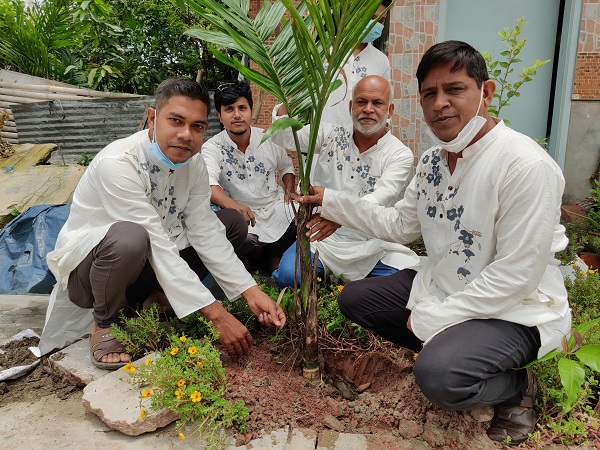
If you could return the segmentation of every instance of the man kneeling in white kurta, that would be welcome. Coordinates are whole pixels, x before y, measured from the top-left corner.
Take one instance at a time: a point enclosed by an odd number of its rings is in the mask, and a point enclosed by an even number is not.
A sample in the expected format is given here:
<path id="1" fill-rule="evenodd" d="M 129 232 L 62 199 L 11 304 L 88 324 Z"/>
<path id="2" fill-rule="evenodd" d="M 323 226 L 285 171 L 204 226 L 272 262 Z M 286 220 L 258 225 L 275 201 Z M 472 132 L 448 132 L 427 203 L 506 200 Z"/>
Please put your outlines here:
<path id="1" fill-rule="evenodd" d="M 271 271 L 277 268 L 282 254 L 295 239 L 296 229 L 292 221 L 294 213 L 290 204 L 290 193 L 294 191 L 295 178 L 294 167 L 291 159 L 284 148 L 269 141 L 262 143 L 263 131 L 259 128 L 251 127 L 253 102 L 251 90 L 247 84 L 238 82 L 222 84 L 217 90 L 214 97 L 216 112 L 225 129 L 203 145 L 201 154 L 206 162 L 211 188 L 211 202 L 223 208 L 232 208 L 238 210 L 245 218 L 249 226 L 247 239 L 240 254 L 248 254 L 249 259 L 257 255 L 263 256 Z M 281 177 L 284 186 L 278 185 L 277 174 Z"/>
<path id="2" fill-rule="evenodd" d="M 312 179 L 315 184 L 343 191 L 377 204 L 391 206 L 400 199 L 413 165 L 413 153 L 401 141 L 391 134 L 386 122 L 394 110 L 389 81 L 373 74 L 362 79 L 355 86 L 349 108 L 353 123 L 353 131 L 340 126 L 321 122 L 315 152 L 319 154 Z M 311 228 L 311 253 L 319 252 L 317 275 L 321 277 L 332 275 L 343 281 L 353 281 L 367 277 L 389 275 L 399 270 L 416 266 L 419 262 L 418 256 L 403 245 L 374 238 L 366 233 L 346 227 L 338 229 L 339 225 L 331 221 L 321 218 L 320 222 Z M 294 243 L 283 255 L 278 269 L 273 272 L 273 277 L 281 287 L 294 285 L 296 247 Z M 293 145 L 291 131 L 287 130 L 274 136 L 273 141 L 288 148 Z M 310 127 L 306 126 L 299 131 L 298 135 L 302 149 L 307 146 Z M 276 114 L 284 113 L 282 108 L 276 108 Z"/>

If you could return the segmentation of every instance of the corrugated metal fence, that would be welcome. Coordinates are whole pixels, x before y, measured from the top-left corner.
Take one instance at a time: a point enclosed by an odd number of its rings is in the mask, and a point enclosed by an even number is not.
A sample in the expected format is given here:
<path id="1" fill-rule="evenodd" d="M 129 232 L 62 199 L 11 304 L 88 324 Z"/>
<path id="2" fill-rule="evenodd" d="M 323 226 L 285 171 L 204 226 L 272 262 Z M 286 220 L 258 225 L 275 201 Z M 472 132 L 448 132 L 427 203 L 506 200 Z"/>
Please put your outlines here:
<path id="1" fill-rule="evenodd" d="M 129 135 L 145 126 L 147 108 L 154 103 L 153 97 L 95 91 L 62 84 L 55 86 L 52 81 L 8 71 L 0 71 L 0 108 L 6 108 L 11 116 L 1 132 L 3 140 L 11 143 L 56 144 L 59 149 L 52 154 L 50 162 L 58 164 L 71 164 L 77 161 L 82 153 L 94 155 L 110 142 Z M 220 122 L 212 107 L 208 118 L 209 126 L 205 139 L 208 139 L 220 131 Z"/>

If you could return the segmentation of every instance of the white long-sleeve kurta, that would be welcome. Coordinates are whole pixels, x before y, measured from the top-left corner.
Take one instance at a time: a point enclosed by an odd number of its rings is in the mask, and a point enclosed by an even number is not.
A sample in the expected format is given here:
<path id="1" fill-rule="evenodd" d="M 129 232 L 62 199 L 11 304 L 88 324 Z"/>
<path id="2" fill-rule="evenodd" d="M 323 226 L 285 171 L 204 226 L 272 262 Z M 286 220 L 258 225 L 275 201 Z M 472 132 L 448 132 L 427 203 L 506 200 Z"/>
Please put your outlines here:
<path id="1" fill-rule="evenodd" d="M 87 332 L 92 322 L 91 310 L 79 308 L 69 301 L 66 290 L 69 275 L 103 238 L 111 225 L 119 221 L 130 221 L 141 225 L 149 232 L 151 247 L 150 261 L 159 282 L 177 315 L 183 317 L 214 302 L 214 297 L 179 255 L 179 251 L 192 245 L 210 272 L 230 299 L 238 298 L 243 291 L 256 284 L 234 252 L 233 248 L 226 237 L 223 225 L 210 208 L 210 189 L 204 160 L 197 154 L 187 166 L 172 171 L 152 157 L 147 150 L 150 143 L 146 129 L 129 137 L 113 142 L 96 155 L 75 189 L 69 217 L 59 234 L 55 248 L 47 257 L 49 267 L 58 281 L 52 292 L 44 329 L 39 346 L 40 353 L 44 354 L 55 348 L 60 348 Z"/>
<path id="2" fill-rule="evenodd" d="M 340 126 L 322 123 L 319 131 L 315 151 L 319 153 L 312 178 L 314 184 L 346 192 L 353 202 L 360 198 L 377 205 L 391 206 L 399 200 L 411 171 L 413 160 L 413 155 L 410 149 L 388 131 L 374 146 L 361 154 L 356 146 L 350 131 Z M 367 230 L 360 231 L 347 227 L 341 227 L 333 234 L 322 241 L 311 243 L 311 251 L 317 251 L 326 271 L 345 281 L 352 281 L 366 277 L 372 270 L 379 260 L 399 270 L 419 265 L 419 257 L 408 248 L 398 243 L 388 242 L 372 237 Z M 271 138 L 277 143 L 285 147 L 294 146 L 289 128 Z M 306 126 L 298 132 L 301 148 L 307 148 L 310 129 Z M 328 217 L 336 223 L 336 217 Z"/>
<path id="3" fill-rule="evenodd" d="M 343 74 L 340 74 L 339 79 L 343 84 L 332 92 L 326 103 L 323 113 L 323 118 L 330 123 L 344 126 L 348 129 L 352 129 L 353 125 L 349 110 L 349 103 L 352 98 L 353 89 L 360 79 L 370 75 L 378 75 L 390 81 L 390 75 L 391 71 L 388 57 L 370 43 L 356 56 L 351 55 L 343 69 Z"/>
<path id="4" fill-rule="evenodd" d="M 249 147 L 242 153 L 225 130 L 213 137 L 202 146 L 201 154 L 206 163 L 210 185 L 218 185 L 229 192 L 232 199 L 249 207 L 255 215 L 256 221 L 255 226 L 249 226 L 249 232 L 257 235 L 261 243 L 271 243 L 277 241 L 286 231 L 294 217 L 294 212 L 290 204 L 284 203 L 284 188 L 277 183 L 277 172 L 281 178 L 286 174 L 295 174 L 293 162 L 284 148 L 269 140 L 261 144 L 263 132 L 260 128 L 252 127 Z"/>
<path id="5" fill-rule="evenodd" d="M 496 318 L 538 328 L 541 336 L 540 356 L 561 346 L 561 338 L 570 330 L 571 316 L 566 290 L 554 254 L 566 247 L 568 241 L 559 220 L 564 181 L 560 168 L 533 140 L 510 129 L 500 122 L 478 142 L 464 150 L 453 174 L 448 171 L 446 152 L 437 147 L 429 149 L 421 158 L 414 178 L 407 189 L 404 198 L 392 208 L 385 208 L 366 202 L 359 202 L 341 191 L 325 190 L 322 216 L 362 230 L 370 230 L 379 238 L 400 242 L 408 242 L 422 233 L 428 254 L 428 261 L 415 278 L 408 305 L 411 310 L 411 325 L 416 336 L 425 341 L 450 326 L 472 319 Z"/>

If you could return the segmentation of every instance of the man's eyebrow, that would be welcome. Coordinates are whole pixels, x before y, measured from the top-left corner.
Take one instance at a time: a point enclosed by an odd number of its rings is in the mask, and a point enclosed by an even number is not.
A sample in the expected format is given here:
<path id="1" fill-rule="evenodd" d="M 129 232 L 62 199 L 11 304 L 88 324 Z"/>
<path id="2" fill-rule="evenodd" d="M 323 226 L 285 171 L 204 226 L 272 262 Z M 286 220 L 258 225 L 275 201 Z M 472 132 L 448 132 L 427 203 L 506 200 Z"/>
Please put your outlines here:
<path id="1" fill-rule="evenodd" d="M 445 88 L 459 86 L 464 86 L 465 84 L 464 82 L 460 81 L 452 81 L 454 82 L 443 83 L 441 88 Z M 438 87 L 434 86 L 430 86 L 432 87 L 422 88 L 420 92 L 420 93 L 436 91 Z"/>
<path id="2" fill-rule="evenodd" d="M 182 115 L 175 112 L 170 112 L 169 115 L 173 117 L 181 119 L 185 119 L 186 117 Z M 194 123 L 199 123 L 203 124 L 208 125 L 208 122 L 205 120 L 197 120 L 199 121 L 194 121 Z"/>

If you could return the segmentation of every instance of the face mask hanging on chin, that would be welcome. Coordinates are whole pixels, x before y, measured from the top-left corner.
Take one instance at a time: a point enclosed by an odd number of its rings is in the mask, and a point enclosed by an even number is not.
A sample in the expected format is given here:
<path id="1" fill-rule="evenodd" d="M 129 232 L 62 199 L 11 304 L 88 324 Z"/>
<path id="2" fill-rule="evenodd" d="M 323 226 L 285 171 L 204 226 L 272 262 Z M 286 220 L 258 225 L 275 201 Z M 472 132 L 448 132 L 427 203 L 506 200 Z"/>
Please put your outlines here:
<path id="1" fill-rule="evenodd" d="M 155 115 L 155 126 L 153 134 L 149 148 L 149 152 L 160 162 L 172 170 L 180 168 L 186 165 L 190 162 L 192 158 L 190 158 L 185 161 L 181 163 L 175 163 L 168 159 L 161 150 L 156 140 L 156 125 L 158 112 Z"/>
<path id="2" fill-rule="evenodd" d="M 427 126 L 426 131 L 435 144 L 441 147 L 450 153 L 458 153 L 462 151 L 467 147 L 477 134 L 483 127 L 487 121 L 484 117 L 477 115 L 481 106 L 483 98 L 483 87 L 482 85 L 480 101 L 475 116 L 469 121 L 452 141 L 444 141 L 437 137 L 433 131 Z"/>

